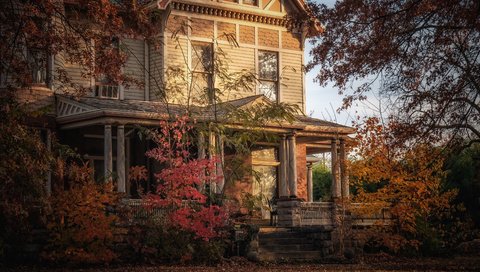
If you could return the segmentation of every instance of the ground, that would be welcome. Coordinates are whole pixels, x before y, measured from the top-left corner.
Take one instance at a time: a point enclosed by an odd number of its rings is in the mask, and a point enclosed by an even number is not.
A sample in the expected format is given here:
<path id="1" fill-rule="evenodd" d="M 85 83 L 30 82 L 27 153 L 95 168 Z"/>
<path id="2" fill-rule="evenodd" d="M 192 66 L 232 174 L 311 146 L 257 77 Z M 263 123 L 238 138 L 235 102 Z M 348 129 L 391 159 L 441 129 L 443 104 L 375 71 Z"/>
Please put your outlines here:
<path id="1" fill-rule="evenodd" d="M 439 258 L 405 258 L 393 257 L 386 255 L 370 255 L 355 263 L 347 264 L 284 264 L 252 263 L 240 258 L 234 258 L 226 261 L 216 266 L 165 266 L 161 265 L 157 266 L 120 266 L 89 268 L 41 268 L 29 266 L 10 268 L 0 267 L 0 271 L 11 272 L 37 271 L 41 272 L 52 271 L 56 272 L 65 271 L 92 272 L 96 271 L 111 272 L 141 272 L 174 271 L 178 272 L 195 271 L 207 272 L 216 271 L 246 271 L 250 272 L 259 271 L 293 271 L 297 272 L 326 271 L 480 271 L 480 257 L 463 257 Z"/>

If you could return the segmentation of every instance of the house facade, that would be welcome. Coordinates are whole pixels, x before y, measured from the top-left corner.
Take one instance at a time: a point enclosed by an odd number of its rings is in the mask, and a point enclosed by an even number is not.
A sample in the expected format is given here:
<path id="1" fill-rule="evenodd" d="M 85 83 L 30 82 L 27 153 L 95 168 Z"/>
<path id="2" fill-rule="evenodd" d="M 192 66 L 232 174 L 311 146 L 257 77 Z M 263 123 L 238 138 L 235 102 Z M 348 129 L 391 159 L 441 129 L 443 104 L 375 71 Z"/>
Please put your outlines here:
<path id="1" fill-rule="evenodd" d="M 224 189 L 224 184 L 218 184 L 217 191 L 225 190 L 230 197 L 241 201 L 240 193 L 260 194 L 283 201 L 279 206 L 289 210 L 303 206 L 304 214 L 279 213 L 279 224 L 286 226 L 305 225 L 301 221 L 313 207 L 317 210 L 327 206 L 312 206 L 313 198 L 312 169 L 312 154 L 331 153 L 333 178 L 332 200 L 348 199 L 349 193 L 348 177 L 345 162 L 345 145 L 352 128 L 305 116 L 305 101 L 304 46 L 306 38 L 319 33 L 320 29 L 316 24 L 289 23 L 285 16 L 307 16 L 310 12 L 302 0 L 160 0 L 151 2 L 151 9 L 159 11 L 161 31 L 158 44 L 154 45 L 141 38 L 133 37 L 118 41 L 120 48 L 129 53 L 123 72 L 142 84 L 113 85 L 101 79 L 84 77 L 79 65 L 68 61 L 62 53 L 47 58 L 47 63 L 35 71 L 38 84 L 30 89 L 19 93 L 19 99 L 34 107 L 53 105 L 53 110 L 46 122 L 40 122 L 48 139 L 54 133 L 61 143 L 71 146 L 94 168 L 96 179 L 114 179 L 118 191 L 134 198 L 139 185 L 129 183 L 128 170 L 131 166 L 144 165 L 153 173 L 161 167 L 144 156 L 153 143 L 136 137 L 138 126 L 154 127 L 173 114 L 181 114 L 185 106 L 196 109 L 198 122 L 211 120 L 211 99 L 203 90 L 221 90 L 213 96 L 223 105 L 238 108 L 247 108 L 258 103 L 287 103 L 298 108 L 294 122 L 273 123 L 261 128 L 276 135 L 278 141 L 258 144 L 247 159 L 248 164 L 258 175 Z M 68 96 L 54 79 L 47 82 L 45 74 L 54 74 L 57 66 L 66 71 L 74 84 L 91 90 L 81 98 Z M 223 145 L 217 135 L 204 135 L 196 145 L 199 158 L 207 155 L 207 145 Z M 231 88 L 221 73 L 247 78 L 255 78 L 249 85 Z M 330 216 L 312 218 L 311 225 L 333 224 Z M 153 174 L 142 186 L 147 189 L 155 184 Z M 220 158 L 225 156 L 223 148 L 218 148 Z M 52 185 L 49 181 L 45 188 L 50 193 Z M 267 218 L 271 215 L 264 210 L 262 217 Z M 235 124 L 240 130 L 243 124 Z"/>

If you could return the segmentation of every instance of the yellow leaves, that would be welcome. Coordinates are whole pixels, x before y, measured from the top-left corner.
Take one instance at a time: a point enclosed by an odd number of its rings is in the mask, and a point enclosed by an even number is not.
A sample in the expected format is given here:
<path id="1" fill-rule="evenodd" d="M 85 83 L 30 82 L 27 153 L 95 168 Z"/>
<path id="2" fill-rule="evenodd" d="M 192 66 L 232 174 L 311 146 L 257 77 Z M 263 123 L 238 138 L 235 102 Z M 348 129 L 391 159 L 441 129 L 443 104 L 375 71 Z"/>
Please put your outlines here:
<path id="1" fill-rule="evenodd" d="M 417 223 L 420 218 L 422 222 L 428 222 L 433 219 L 440 218 L 440 214 L 450 210 L 452 202 L 458 191 L 441 191 L 441 182 L 445 174 L 442 168 L 443 162 L 440 149 L 429 145 L 415 145 L 408 147 L 403 145 L 393 144 L 390 123 L 384 126 L 380 125 L 380 120 L 373 118 L 368 118 L 362 126 L 358 126 L 357 149 L 359 151 L 358 158 L 350 163 L 350 167 L 353 184 L 357 189 L 353 201 L 356 202 L 367 203 L 372 206 L 368 212 L 375 213 L 374 205 L 382 204 L 390 208 L 391 215 L 396 219 L 394 228 L 383 229 L 388 233 L 411 238 L 402 240 L 398 237 L 393 236 L 389 239 L 384 240 L 385 245 L 398 249 L 401 244 L 415 247 L 419 245 L 415 238 L 418 231 Z"/>

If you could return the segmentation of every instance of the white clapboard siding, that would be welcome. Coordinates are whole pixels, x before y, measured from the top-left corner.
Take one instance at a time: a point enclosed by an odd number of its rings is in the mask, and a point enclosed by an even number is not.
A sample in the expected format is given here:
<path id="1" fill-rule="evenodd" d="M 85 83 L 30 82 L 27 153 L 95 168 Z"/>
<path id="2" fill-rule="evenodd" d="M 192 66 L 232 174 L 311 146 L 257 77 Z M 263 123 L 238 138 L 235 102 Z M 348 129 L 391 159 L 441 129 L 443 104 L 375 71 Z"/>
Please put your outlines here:
<path id="1" fill-rule="evenodd" d="M 72 83 L 78 86 L 85 87 L 91 87 L 91 79 L 83 76 L 82 75 L 83 68 L 78 64 L 65 62 L 65 70 Z"/>
<path id="2" fill-rule="evenodd" d="M 226 54 L 226 59 L 221 61 L 221 65 L 225 65 L 228 69 L 229 73 L 231 73 L 232 79 L 236 79 L 240 75 L 235 73 L 244 73 L 249 72 L 255 74 L 255 52 L 253 48 L 236 47 L 228 45 L 223 45 L 219 48 Z M 255 86 L 250 86 L 252 87 L 251 91 L 245 88 L 240 88 L 236 90 L 224 91 L 224 95 L 220 98 L 223 100 L 232 100 L 253 95 L 255 95 Z M 221 81 L 217 79 L 217 87 L 221 88 Z"/>
<path id="3" fill-rule="evenodd" d="M 176 39 L 168 37 L 165 40 L 165 62 L 166 62 L 164 66 L 162 65 L 163 61 L 160 56 L 157 55 L 158 61 L 154 63 L 152 62 L 150 67 L 158 82 L 161 83 L 162 79 L 161 74 L 169 68 L 181 69 L 185 72 L 183 76 L 171 77 L 165 76 L 165 83 L 170 86 L 174 86 L 182 90 L 182 92 L 167 93 L 168 102 L 182 104 L 186 103 L 188 94 L 188 87 L 187 89 L 188 80 L 186 76 L 187 72 L 188 56 L 188 40 L 182 38 Z M 152 100 L 155 100 L 155 96 L 159 93 L 159 86 L 151 86 Z M 167 91 L 172 91 L 170 87 Z"/>
<path id="4" fill-rule="evenodd" d="M 149 76 L 150 74 L 149 81 L 149 94 L 150 100 L 158 100 L 157 94 L 159 93 L 159 89 L 162 84 L 163 77 L 164 61 L 163 59 L 164 57 L 163 51 L 164 47 L 156 48 L 153 46 L 149 46 Z"/>
<path id="5" fill-rule="evenodd" d="M 282 55 L 282 67 L 280 67 L 281 79 L 281 96 L 282 102 L 288 102 L 286 103 L 297 104 L 302 110 L 303 106 L 303 82 L 302 59 L 303 58 L 302 54 L 292 53 L 287 53 L 283 52 Z"/>
<path id="6" fill-rule="evenodd" d="M 128 53 L 128 57 L 124 67 L 124 71 L 125 75 L 130 77 L 138 81 L 142 84 L 144 83 L 145 73 L 144 65 L 145 61 L 144 52 L 144 40 L 128 39 L 122 39 L 122 50 L 124 50 Z M 142 85 L 134 84 L 130 84 L 124 91 L 124 95 L 125 99 L 134 100 L 144 100 L 145 97 L 144 88 Z"/>

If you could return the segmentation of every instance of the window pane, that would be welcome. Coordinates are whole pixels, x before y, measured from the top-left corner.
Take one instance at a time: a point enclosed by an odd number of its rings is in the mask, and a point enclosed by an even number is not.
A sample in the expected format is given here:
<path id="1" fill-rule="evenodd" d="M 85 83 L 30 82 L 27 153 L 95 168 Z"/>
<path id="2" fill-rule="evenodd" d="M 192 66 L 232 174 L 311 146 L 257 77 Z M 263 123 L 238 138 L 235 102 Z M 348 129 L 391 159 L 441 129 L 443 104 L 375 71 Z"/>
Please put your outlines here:
<path id="1" fill-rule="evenodd" d="M 266 79 L 274 81 L 276 81 L 278 77 L 278 58 L 276 52 L 259 51 L 259 75 L 260 79 Z"/>
<path id="2" fill-rule="evenodd" d="M 193 73 L 193 81 L 192 79 L 194 89 L 201 90 L 199 91 L 203 91 L 207 88 L 210 88 L 211 74 L 205 73 Z"/>
<path id="3" fill-rule="evenodd" d="M 212 72 L 213 60 L 213 54 L 212 45 L 208 43 L 196 43 L 192 44 L 192 69 L 193 71 L 202 72 Z"/>
<path id="4" fill-rule="evenodd" d="M 266 147 L 262 146 L 264 147 L 258 147 L 258 149 L 252 151 L 252 158 L 253 160 L 268 161 L 276 162 L 277 160 L 277 149 L 273 147 Z"/>
<path id="5" fill-rule="evenodd" d="M 250 5 L 255 5 L 256 7 L 257 3 L 257 0 L 243 0 L 243 4 Z"/>
<path id="6" fill-rule="evenodd" d="M 273 101 L 277 101 L 277 84 L 276 82 L 268 81 L 262 81 L 260 82 L 259 91 L 260 93 L 265 95 L 268 98 Z"/>

